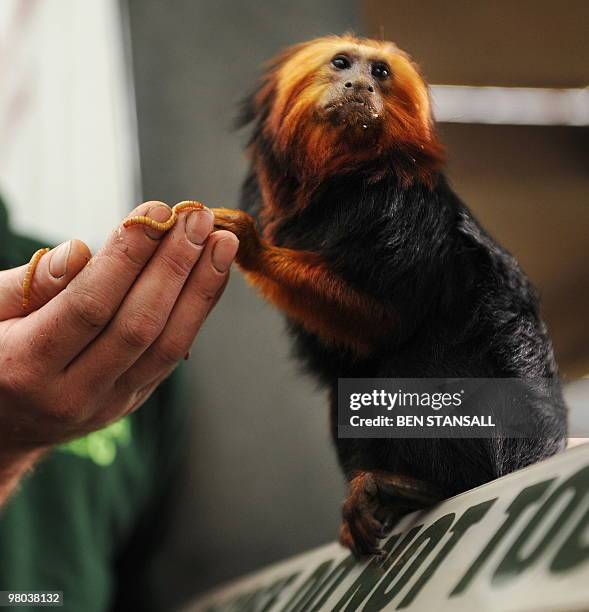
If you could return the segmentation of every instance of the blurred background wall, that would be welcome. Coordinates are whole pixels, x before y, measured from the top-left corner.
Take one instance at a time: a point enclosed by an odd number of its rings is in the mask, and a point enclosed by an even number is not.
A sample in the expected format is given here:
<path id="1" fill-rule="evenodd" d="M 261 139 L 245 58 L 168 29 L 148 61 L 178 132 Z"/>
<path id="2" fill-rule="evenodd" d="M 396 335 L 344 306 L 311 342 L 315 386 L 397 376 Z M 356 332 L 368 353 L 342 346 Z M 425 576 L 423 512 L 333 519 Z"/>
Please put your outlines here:
<path id="1" fill-rule="evenodd" d="M 0 191 L 9 204 L 14 229 L 54 243 L 73 237 L 84 239 L 93 249 L 102 244 L 104 237 L 139 197 L 139 182 L 135 112 L 131 76 L 127 70 L 119 0 L 84 2 L 76 0 L 1 0 L 0 5 Z"/>

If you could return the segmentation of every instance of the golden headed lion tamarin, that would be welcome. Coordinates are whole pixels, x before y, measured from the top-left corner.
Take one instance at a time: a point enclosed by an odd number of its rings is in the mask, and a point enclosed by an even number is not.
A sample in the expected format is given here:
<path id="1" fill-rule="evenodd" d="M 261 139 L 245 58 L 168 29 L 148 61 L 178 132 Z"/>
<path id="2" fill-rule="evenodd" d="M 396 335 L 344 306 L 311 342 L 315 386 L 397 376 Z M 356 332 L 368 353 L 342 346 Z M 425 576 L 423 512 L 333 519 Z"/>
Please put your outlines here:
<path id="1" fill-rule="evenodd" d="M 379 541 L 400 515 L 432 504 L 558 452 L 566 443 L 566 413 L 559 386 L 551 343 L 541 318 L 534 290 L 513 257 L 484 231 L 448 184 L 443 169 L 443 149 L 437 139 L 427 87 L 410 57 L 392 43 L 345 35 L 320 38 L 287 49 L 271 62 L 253 94 L 245 102 L 240 122 L 252 128 L 248 149 L 251 167 L 243 186 L 241 210 L 214 209 L 216 227 L 232 230 L 240 240 L 237 262 L 261 295 L 285 312 L 298 353 L 309 369 L 330 392 L 332 430 L 339 460 L 349 484 L 339 539 L 356 554 L 379 553 Z M 533 431 L 528 437 L 437 439 L 344 439 L 337 436 L 337 378 L 511 378 L 552 381 L 516 407 Z"/>
<path id="2" fill-rule="evenodd" d="M 339 539 L 356 554 L 379 553 L 379 541 L 400 514 L 426 506 L 554 454 L 565 446 L 567 424 L 551 343 L 541 318 L 534 290 L 513 258 L 484 231 L 449 186 L 443 171 L 443 150 L 436 136 L 428 89 L 418 70 L 407 54 L 391 43 L 345 35 L 320 38 L 287 49 L 271 62 L 254 93 L 245 101 L 240 122 L 253 130 L 247 147 L 252 166 L 243 186 L 241 211 L 215 210 L 217 226 L 235 231 L 241 241 L 237 260 L 252 285 L 286 314 L 298 353 L 309 369 L 330 392 L 332 429 L 339 460 L 350 485 L 344 506 Z M 341 439 L 337 437 L 337 385 L 339 377 L 437 377 L 549 379 L 558 391 L 542 393 L 517 408 L 534 429 L 534 435 L 524 438 L 456 439 Z"/>
<path id="3" fill-rule="evenodd" d="M 287 49 L 271 62 L 254 93 L 245 101 L 240 122 L 253 130 L 247 147 L 252 166 L 243 186 L 241 211 L 215 209 L 216 225 L 234 231 L 241 240 L 237 260 L 252 285 L 286 314 L 298 353 L 309 369 L 330 392 L 332 429 L 339 460 L 350 485 L 344 506 L 339 539 L 356 554 L 379 553 L 379 541 L 399 515 L 429 505 L 554 454 L 565 446 L 567 424 L 551 343 L 540 317 L 536 294 L 514 258 L 484 231 L 450 187 L 443 171 L 443 150 L 436 136 L 428 89 L 410 57 L 392 43 L 345 35 L 320 38 Z M 417 378 L 421 377 L 512 378 L 551 380 L 557 391 L 543 391 L 517 408 L 535 430 L 527 438 L 431 439 L 341 439 L 337 437 L 337 386 L 339 377 Z"/>

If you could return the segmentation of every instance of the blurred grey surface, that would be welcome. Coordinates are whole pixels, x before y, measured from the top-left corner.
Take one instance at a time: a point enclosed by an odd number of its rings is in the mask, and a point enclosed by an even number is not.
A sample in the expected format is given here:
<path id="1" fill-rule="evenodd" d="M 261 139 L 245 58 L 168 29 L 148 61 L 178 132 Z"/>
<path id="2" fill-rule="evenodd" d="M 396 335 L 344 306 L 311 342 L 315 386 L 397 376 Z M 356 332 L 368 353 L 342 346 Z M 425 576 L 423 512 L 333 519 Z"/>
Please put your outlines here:
<path id="1" fill-rule="evenodd" d="M 281 316 L 254 294 L 235 270 L 224 296 L 200 334 L 185 372 L 189 380 L 185 398 L 192 417 L 190 458 L 170 538 L 162 555 L 161 569 L 171 601 L 178 601 L 214 584 L 335 538 L 344 488 L 328 432 L 326 399 L 311 380 L 302 374 L 292 357 Z M 199 199 L 212 206 L 235 207 L 246 166 L 242 151 L 245 135 L 230 131 L 238 101 L 250 90 L 262 63 L 284 46 L 307 38 L 359 28 L 356 3 L 348 0 L 235 2 L 129 0 L 129 10 L 137 103 L 144 199 L 157 199 L 172 203 L 184 199 Z"/>

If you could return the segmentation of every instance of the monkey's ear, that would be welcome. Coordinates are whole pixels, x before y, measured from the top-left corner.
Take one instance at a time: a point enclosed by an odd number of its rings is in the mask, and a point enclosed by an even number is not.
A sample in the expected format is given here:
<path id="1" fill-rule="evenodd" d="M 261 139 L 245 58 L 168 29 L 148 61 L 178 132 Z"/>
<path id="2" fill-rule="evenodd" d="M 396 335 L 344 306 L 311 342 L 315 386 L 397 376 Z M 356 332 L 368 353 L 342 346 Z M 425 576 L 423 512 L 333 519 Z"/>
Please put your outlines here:
<path id="1" fill-rule="evenodd" d="M 233 124 L 233 128 L 237 130 L 247 126 L 255 120 L 257 115 L 256 105 L 255 101 L 257 93 L 257 89 L 249 94 L 238 103 L 238 111 Z"/>
<path id="2" fill-rule="evenodd" d="M 264 76 L 255 89 L 245 98 L 241 102 L 239 106 L 239 111 L 234 124 L 236 129 L 244 127 L 252 123 L 256 122 L 261 125 L 267 118 L 270 112 L 273 102 L 275 94 L 275 73 L 273 72 Z"/>
<path id="3" fill-rule="evenodd" d="M 270 112 L 275 97 L 276 83 L 279 72 L 284 63 L 309 43 L 301 43 L 286 49 L 265 64 L 265 69 L 253 90 L 240 102 L 237 116 L 234 122 L 234 129 L 242 128 L 257 120 L 264 121 Z"/>

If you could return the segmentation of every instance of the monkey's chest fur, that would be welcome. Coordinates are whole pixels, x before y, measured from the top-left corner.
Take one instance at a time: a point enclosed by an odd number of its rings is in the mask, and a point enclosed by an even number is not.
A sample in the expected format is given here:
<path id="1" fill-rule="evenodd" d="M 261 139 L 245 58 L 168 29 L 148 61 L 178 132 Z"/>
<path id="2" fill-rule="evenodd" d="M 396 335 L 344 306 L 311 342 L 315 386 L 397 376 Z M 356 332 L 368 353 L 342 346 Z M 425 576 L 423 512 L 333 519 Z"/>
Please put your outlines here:
<path id="1" fill-rule="evenodd" d="M 398 322 L 394 329 L 385 329 L 369 355 L 359 355 L 349 348 L 327 343 L 296 321 L 288 322 L 298 354 L 308 368 L 330 391 L 332 430 L 341 465 L 348 476 L 356 470 L 376 469 L 406 474 L 439 484 L 448 495 L 461 492 L 558 452 L 566 436 L 566 415 L 561 398 L 553 405 L 531 403 L 520 408 L 530 420 L 539 423 L 537 440 L 498 440 L 337 439 L 337 378 L 341 377 L 524 377 L 553 378 L 556 372 L 551 343 L 539 315 L 535 292 L 512 256 L 499 246 L 478 224 L 441 175 L 434 189 L 419 184 L 405 189 L 392 177 L 375 182 L 357 175 L 330 181 L 319 188 L 305 210 L 273 219 L 271 240 L 275 245 L 316 253 L 334 275 L 386 307 Z M 256 216 L 263 204 L 254 174 L 246 182 L 242 195 L 242 207 Z M 353 333 L 364 333 L 361 320 Z"/>

